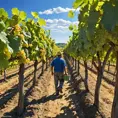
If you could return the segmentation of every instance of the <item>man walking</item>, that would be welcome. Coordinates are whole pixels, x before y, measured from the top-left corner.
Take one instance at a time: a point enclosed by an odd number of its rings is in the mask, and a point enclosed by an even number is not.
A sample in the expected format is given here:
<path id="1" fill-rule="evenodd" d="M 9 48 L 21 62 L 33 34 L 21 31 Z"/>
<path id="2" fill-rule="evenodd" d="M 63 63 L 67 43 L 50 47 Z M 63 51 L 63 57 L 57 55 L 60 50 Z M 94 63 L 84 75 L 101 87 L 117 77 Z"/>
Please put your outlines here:
<path id="1" fill-rule="evenodd" d="M 62 53 L 60 52 L 58 52 L 57 56 L 51 63 L 51 71 L 53 76 L 54 74 L 54 78 L 55 86 L 56 94 L 58 97 L 60 91 L 62 94 L 62 90 L 64 82 L 64 74 L 67 74 L 67 69 L 65 60 L 62 58 Z"/>

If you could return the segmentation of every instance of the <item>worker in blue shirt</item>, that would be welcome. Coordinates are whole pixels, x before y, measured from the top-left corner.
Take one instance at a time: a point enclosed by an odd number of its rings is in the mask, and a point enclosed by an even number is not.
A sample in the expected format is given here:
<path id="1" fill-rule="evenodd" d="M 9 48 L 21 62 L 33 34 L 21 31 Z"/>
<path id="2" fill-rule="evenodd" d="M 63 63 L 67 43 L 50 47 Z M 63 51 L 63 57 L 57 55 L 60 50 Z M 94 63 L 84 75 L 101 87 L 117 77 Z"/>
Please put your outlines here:
<path id="1" fill-rule="evenodd" d="M 62 94 L 62 90 L 64 82 L 64 74 L 68 75 L 67 74 L 67 68 L 65 60 L 62 58 L 62 52 L 58 52 L 57 55 L 56 59 L 55 57 L 54 59 L 51 63 L 51 71 L 53 76 L 54 74 L 54 80 L 55 84 L 56 94 L 58 97 L 60 91 Z"/>

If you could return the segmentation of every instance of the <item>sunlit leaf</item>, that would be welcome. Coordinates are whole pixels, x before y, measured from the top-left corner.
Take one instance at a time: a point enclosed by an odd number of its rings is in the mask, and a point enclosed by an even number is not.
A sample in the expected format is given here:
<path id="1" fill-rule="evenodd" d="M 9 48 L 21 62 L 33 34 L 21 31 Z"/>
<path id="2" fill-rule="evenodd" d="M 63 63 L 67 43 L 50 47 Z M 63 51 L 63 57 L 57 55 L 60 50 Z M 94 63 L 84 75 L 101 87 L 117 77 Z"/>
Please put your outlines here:
<path id="1" fill-rule="evenodd" d="M 34 18 L 38 18 L 39 16 L 37 12 L 31 12 L 31 13 Z"/>
<path id="2" fill-rule="evenodd" d="M 8 44 L 9 42 L 6 36 L 7 36 L 5 32 L 1 32 L 0 35 L 0 39 L 4 44 Z"/>
<path id="3" fill-rule="evenodd" d="M 12 13 L 13 15 L 17 15 L 18 16 L 19 15 L 19 11 L 18 8 L 12 8 Z"/>
<path id="4" fill-rule="evenodd" d="M 39 18 L 38 22 L 40 25 L 41 26 L 45 26 L 46 25 L 46 21 L 44 19 L 40 18 Z"/>
<path id="5" fill-rule="evenodd" d="M 0 8 L 0 17 L 5 16 L 3 17 L 8 17 L 8 13 L 2 8 Z"/>
<path id="6" fill-rule="evenodd" d="M 20 20 L 25 20 L 27 16 L 27 14 L 23 11 L 21 11 L 19 15 L 19 17 L 22 19 Z"/>
<path id="7" fill-rule="evenodd" d="M 74 16 L 74 14 L 72 10 L 71 9 L 68 13 L 68 17 L 71 18 L 75 17 Z"/>
<path id="8" fill-rule="evenodd" d="M 73 8 L 77 9 L 84 1 L 85 0 L 76 0 L 73 4 Z"/>
<path id="9" fill-rule="evenodd" d="M 72 23 L 69 27 L 69 30 L 73 30 L 73 26 Z"/>
<path id="10" fill-rule="evenodd" d="M 5 28 L 5 23 L 2 21 L 0 21 L 0 32 L 4 30 Z"/>

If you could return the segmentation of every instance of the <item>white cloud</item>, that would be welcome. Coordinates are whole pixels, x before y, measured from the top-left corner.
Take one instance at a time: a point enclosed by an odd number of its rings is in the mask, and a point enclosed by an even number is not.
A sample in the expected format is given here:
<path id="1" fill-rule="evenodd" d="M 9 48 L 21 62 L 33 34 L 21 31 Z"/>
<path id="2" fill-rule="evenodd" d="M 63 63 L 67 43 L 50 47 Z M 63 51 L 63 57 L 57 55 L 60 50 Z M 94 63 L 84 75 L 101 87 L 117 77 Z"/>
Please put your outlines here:
<path id="1" fill-rule="evenodd" d="M 58 8 L 47 9 L 49 10 L 41 11 L 39 13 L 40 15 L 44 14 L 49 15 L 50 14 L 54 14 L 55 13 L 56 14 L 69 12 L 70 10 L 74 11 L 79 12 L 79 8 L 75 10 L 76 9 L 71 8 L 67 8 L 57 7 Z"/>
<path id="2" fill-rule="evenodd" d="M 49 9 L 42 12 L 39 12 L 39 14 L 44 14 L 48 15 L 49 14 L 53 14 L 53 13 L 52 9 Z"/>
<path id="3" fill-rule="evenodd" d="M 72 22 L 68 20 L 60 19 L 47 19 L 46 22 L 47 25 L 45 27 L 46 29 L 50 29 L 51 31 L 60 32 L 64 33 L 69 31 L 68 27 L 69 27 L 70 24 L 77 25 L 78 25 L 78 21 Z"/>
<path id="4" fill-rule="evenodd" d="M 70 34 L 71 36 L 71 31 L 69 31 L 69 28 L 68 28 L 70 24 L 73 24 L 78 25 L 78 21 L 74 21 L 74 22 L 68 20 L 60 19 L 47 19 L 46 21 L 45 19 L 47 26 L 46 24 L 45 29 L 47 29 L 51 30 L 51 36 L 54 40 L 55 39 L 56 42 L 67 42 L 67 39 L 68 41 Z"/>

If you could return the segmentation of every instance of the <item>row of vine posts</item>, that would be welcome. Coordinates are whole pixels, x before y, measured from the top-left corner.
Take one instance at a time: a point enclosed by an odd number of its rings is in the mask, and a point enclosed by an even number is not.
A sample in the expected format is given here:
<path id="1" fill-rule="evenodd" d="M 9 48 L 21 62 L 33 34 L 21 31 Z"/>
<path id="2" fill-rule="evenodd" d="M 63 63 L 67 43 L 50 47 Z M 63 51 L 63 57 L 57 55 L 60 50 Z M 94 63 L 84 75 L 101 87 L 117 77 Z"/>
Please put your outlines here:
<path id="1" fill-rule="evenodd" d="M 107 61 L 107 59 L 112 49 L 113 48 L 110 48 L 107 53 L 105 58 L 103 62 L 100 60 L 99 55 L 98 53 L 98 58 L 99 62 L 98 63 L 98 67 L 94 61 L 93 59 L 92 62 L 92 66 L 90 67 L 93 67 L 93 64 L 95 68 L 96 66 L 97 72 L 97 78 L 95 90 L 94 100 L 94 104 L 99 111 L 99 100 L 100 88 L 103 76 L 104 70 L 105 70 L 105 66 Z M 113 110 L 117 110 L 114 108 L 117 106 L 118 102 L 118 72 L 116 70 L 118 70 L 118 60 L 117 58 L 116 66 L 114 65 L 111 66 L 115 66 L 116 69 L 115 68 L 114 76 L 116 76 L 115 85 L 114 98 L 112 106 L 111 117 L 114 118 L 118 118 L 118 117 L 117 114 L 117 112 Z M 80 60 L 76 60 L 76 59 L 72 57 L 67 54 L 65 54 L 68 59 L 71 60 L 72 64 L 72 65 L 75 69 L 77 72 L 79 76 L 80 74 L 80 64 L 82 64 Z M 85 61 L 84 60 L 83 65 L 85 69 L 85 77 L 83 81 L 84 81 L 84 83 L 86 91 L 90 92 L 89 91 L 88 84 L 88 68 L 87 61 Z M 108 72 L 110 68 L 110 62 L 108 62 Z M 115 112 L 116 113 L 115 115 L 116 117 L 112 116 L 112 112 Z M 118 57 L 118 52 L 117 55 Z"/>
<path id="2" fill-rule="evenodd" d="M 25 103 L 24 98 L 25 100 L 24 95 L 25 97 L 24 92 L 24 79 L 25 65 L 24 64 L 20 64 L 19 69 L 19 84 L 18 88 L 19 94 L 18 104 L 17 111 L 17 115 L 20 116 L 23 114 L 25 106 Z M 36 84 L 37 80 L 38 76 L 37 78 L 37 74 L 38 68 L 37 70 L 38 64 L 41 64 L 41 74 L 39 75 L 43 75 L 45 69 L 46 71 L 50 63 L 51 59 L 50 57 L 49 60 L 48 58 L 45 63 L 44 61 L 38 62 L 36 59 L 34 62 L 34 74 L 32 86 L 34 87 Z"/>

